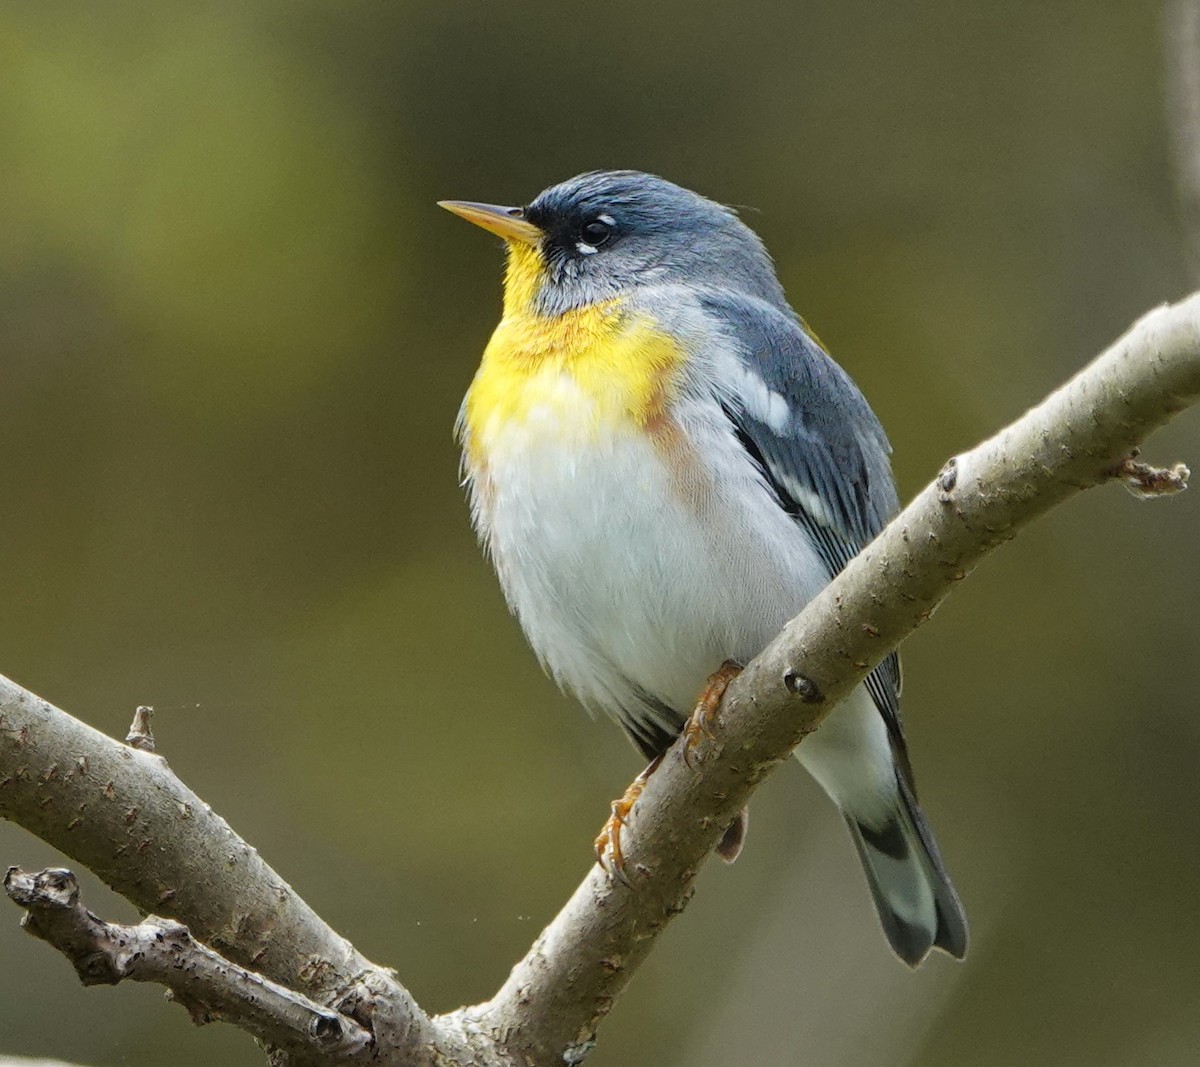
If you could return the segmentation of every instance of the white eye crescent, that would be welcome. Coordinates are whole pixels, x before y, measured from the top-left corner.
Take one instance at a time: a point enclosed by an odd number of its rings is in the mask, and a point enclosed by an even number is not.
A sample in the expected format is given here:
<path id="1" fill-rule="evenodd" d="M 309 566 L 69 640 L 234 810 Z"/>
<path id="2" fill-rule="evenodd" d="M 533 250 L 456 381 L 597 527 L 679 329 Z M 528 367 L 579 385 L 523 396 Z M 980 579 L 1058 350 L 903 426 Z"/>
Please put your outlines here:
<path id="1" fill-rule="evenodd" d="M 610 240 L 615 230 L 615 221 L 611 216 L 602 214 L 591 218 L 582 225 L 577 246 L 582 251 L 585 246 L 592 253 Z"/>

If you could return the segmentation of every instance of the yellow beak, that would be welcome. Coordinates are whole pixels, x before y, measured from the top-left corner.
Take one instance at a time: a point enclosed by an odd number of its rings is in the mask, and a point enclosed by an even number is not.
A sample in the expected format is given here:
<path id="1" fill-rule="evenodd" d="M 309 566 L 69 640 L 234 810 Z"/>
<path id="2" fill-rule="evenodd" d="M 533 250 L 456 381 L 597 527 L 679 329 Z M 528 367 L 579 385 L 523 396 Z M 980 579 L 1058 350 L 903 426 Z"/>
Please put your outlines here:
<path id="1" fill-rule="evenodd" d="M 505 239 L 534 246 L 545 236 L 544 231 L 524 218 L 524 209 L 520 207 L 508 207 L 467 201 L 443 200 L 438 205 L 476 225 Z"/>

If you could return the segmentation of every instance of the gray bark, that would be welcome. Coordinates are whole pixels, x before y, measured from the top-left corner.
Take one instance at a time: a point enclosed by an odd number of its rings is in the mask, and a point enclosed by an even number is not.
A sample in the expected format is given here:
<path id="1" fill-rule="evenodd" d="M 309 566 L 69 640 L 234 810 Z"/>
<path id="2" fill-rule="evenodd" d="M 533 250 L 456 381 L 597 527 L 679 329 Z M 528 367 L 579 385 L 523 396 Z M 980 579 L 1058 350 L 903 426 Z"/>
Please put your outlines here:
<path id="1" fill-rule="evenodd" d="M 372 1062 L 398 1065 L 435 1063 L 504 1067 L 582 1063 L 596 1029 L 668 922 L 686 906 L 698 871 L 757 785 L 885 655 L 924 622 L 979 561 L 1025 526 L 1080 490 L 1117 478 L 1144 498 L 1176 492 L 1186 484 L 1187 468 L 1156 469 L 1131 458 L 1147 435 L 1200 397 L 1200 301 L 1200 295 L 1150 313 L 1074 379 L 996 436 L 954 460 L 728 688 L 713 739 L 701 740 L 686 764 L 677 745 L 649 780 L 623 834 L 628 886 L 595 867 L 490 1002 L 430 1019 L 389 973 L 374 967 L 321 921 L 225 822 L 177 780 L 160 757 L 114 742 L 9 682 L 0 682 L 0 815 L 12 818 L 90 868 L 139 907 L 187 924 L 193 936 L 226 958 L 366 1026 L 375 1036 Z"/>

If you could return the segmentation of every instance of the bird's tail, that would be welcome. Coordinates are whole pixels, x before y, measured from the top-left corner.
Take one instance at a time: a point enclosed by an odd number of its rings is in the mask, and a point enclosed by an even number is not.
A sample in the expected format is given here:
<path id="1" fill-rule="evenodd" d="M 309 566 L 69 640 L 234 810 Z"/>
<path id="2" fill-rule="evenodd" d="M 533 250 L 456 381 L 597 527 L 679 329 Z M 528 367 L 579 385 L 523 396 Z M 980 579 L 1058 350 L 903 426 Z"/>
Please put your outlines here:
<path id="1" fill-rule="evenodd" d="M 965 914 L 944 867 L 934 839 L 902 771 L 897 773 L 896 803 L 881 826 L 868 825 L 845 812 L 845 817 L 864 868 L 882 927 L 895 953 L 912 968 L 921 963 L 934 946 L 960 960 L 965 956 L 968 938 Z"/>

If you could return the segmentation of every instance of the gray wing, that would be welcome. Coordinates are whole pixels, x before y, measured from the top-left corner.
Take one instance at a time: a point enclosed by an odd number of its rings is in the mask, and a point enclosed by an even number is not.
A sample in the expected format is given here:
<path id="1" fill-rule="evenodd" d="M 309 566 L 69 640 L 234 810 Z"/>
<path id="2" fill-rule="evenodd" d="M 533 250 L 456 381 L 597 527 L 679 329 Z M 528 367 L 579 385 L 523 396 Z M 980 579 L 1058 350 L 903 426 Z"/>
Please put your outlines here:
<path id="1" fill-rule="evenodd" d="M 741 444 L 760 467 L 766 481 L 782 506 L 809 535 L 832 579 L 878 533 L 899 507 L 889 462 L 890 446 L 879 422 L 859 389 L 795 318 L 749 296 L 713 292 L 702 299 L 707 311 L 725 324 L 738 364 L 730 369 L 739 380 L 728 382 L 720 400 Z M 865 683 L 903 756 L 904 750 L 899 713 L 901 679 L 898 655 L 893 652 L 869 675 Z"/>

